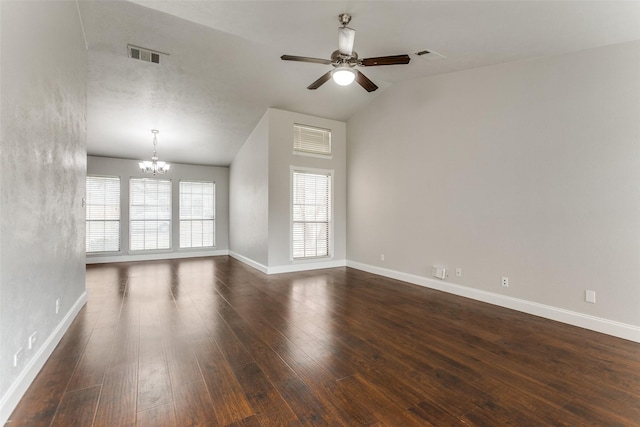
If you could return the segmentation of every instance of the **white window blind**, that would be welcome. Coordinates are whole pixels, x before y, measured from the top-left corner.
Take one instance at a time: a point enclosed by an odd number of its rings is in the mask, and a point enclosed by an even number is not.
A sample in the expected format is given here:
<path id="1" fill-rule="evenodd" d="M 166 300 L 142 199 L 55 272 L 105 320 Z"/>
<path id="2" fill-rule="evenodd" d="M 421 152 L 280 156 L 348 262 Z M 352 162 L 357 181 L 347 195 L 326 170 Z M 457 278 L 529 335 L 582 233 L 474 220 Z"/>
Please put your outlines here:
<path id="1" fill-rule="evenodd" d="M 86 176 L 86 238 L 85 245 L 87 253 L 120 251 L 120 179 L 117 177 Z"/>
<path id="2" fill-rule="evenodd" d="M 331 172 L 312 172 L 292 170 L 292 255 L 293 259 L 313 258 L 330 256 L 331 216 L 331 199 L 332 177 Z"/>
<path id="3" fill-rule="evenodd" d="M 130 250 L 154 250 L 171 248 L 171 181 L 145 178 L 144 179 L 132 178 L 130 182 Z"/>
<path id="4" fill-rule="evenodd" d="M 180 202 L 179 209 L 180 231 L 180 248 L 214 247 L 215 243 L 214 234 L 215 226 L 215 184 L 212 182 L 196 182 L 182 181 L 180 184 Z"/>
<path id="5" fill-rule="evenodd" d="M 331 131 L 327 129 L 317 128 L 305 125 L 294 124 L 294 153 L 312 154 L 324 156 L 331 156 Z"/>

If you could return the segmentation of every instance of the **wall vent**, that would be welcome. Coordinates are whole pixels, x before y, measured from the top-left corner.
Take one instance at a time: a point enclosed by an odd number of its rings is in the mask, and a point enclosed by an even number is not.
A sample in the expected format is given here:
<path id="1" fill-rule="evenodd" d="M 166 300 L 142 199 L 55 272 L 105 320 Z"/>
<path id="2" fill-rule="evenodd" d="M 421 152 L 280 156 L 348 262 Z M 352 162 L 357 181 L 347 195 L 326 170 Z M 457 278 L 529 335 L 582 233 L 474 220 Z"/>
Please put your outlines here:
<path id="1" fill-rule="evenodd" d="M 128 55 L 130 58 L 158 64 L 160 64 L 160 60 L 161 56 L 168 54 L 137 46 L 133 45 L 127 45 Z"/>

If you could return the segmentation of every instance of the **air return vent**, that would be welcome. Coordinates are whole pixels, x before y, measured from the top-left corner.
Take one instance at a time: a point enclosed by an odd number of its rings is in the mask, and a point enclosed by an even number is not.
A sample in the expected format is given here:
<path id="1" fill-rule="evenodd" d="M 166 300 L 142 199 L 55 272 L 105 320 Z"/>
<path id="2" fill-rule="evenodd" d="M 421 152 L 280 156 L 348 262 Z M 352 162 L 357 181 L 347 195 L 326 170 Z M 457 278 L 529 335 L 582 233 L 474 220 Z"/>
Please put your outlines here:
<path id="1" fill-rule="evenodd" d="M 128 53 L 129 57 L 135 59 L 153 63 L 160 64 L 161 56 L 168 54 L 132 45 L 127 45 Z"/>

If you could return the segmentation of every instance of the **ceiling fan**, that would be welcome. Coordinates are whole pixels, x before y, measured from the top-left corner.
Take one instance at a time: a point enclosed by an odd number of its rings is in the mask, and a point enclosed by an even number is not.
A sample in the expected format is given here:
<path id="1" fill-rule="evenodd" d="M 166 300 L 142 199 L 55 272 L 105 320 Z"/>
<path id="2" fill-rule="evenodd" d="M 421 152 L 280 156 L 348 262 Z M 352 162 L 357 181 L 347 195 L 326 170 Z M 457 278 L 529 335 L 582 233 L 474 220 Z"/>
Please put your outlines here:
<path id="1" fill-rule="evenodd" d="M 341 85 L 350 85 L 354 80 L 369 92 L 375 91 L 378 87 L 368 78 L 354 67 L 363 67 L 387 65 L 406 64 L 410 63 L 410 58 L 408 54 L 359 59 L 357 54 L 353 49 L 355 37 L 355 30 L 347 26 L 351 20 L 351 15 L 344 13 L 338 16 L 340 22 L 342 26 L 338 28 L 338 50 L 333 52 L 330 59 L 324 59 L 287 55 L 281 55 L 282 60 L 316 63 L 326 65 L 333 65 L 334 69 L 329 71 L 307 87 L 307 89 L 314 90 L 318 88 L 332 78 L 337 83 Z"/>

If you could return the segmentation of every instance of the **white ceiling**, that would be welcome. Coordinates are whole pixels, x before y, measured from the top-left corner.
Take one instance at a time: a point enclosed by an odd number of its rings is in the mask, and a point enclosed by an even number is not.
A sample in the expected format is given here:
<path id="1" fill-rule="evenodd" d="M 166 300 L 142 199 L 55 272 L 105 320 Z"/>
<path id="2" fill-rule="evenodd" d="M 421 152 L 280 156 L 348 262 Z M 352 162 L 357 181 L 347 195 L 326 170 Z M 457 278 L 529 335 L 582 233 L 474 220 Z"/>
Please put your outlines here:
<path id="1" fill-rule="evenodd" d="M 563 53 L 640 39 L 640 1 L 219 1 L 116 1 L 80 1 L 80 10 L 89 49 L 88 121 L 88 154 L 139 159 L 151 157 L 152 128 L 160 129 L 158 151 L 161 161 L 228 166 L 268 107 L 272 107 L 344 121 L 394 83 L 433 75 Z M 279 60 L 282 54 L 327 58 L 337 47 L 338 13 L 352 13 L 351 27 L 356 30 L 355 50 L 361 58 L 411 53 L 411 64 L 360 69 L 381 88 L 369 94 L 358 86 L 340 87 L 330 81 L 314 92 L 305 88 L 332 67 L 322 65 Z M 160 65 L 129 59 L 127 55 L 127 43 L 168 53 Z M 425 49 L 441 53 L 446 59 L 428 61 L 413 54 Z"/>

